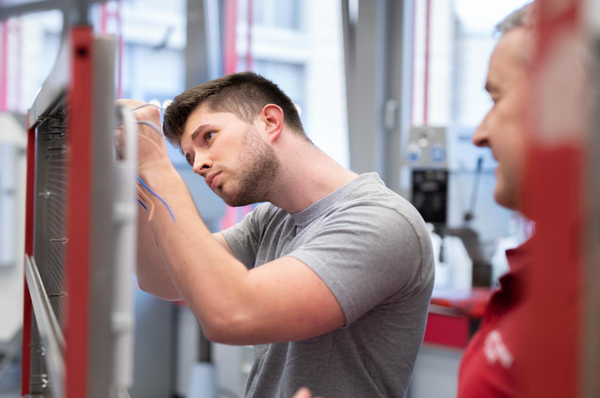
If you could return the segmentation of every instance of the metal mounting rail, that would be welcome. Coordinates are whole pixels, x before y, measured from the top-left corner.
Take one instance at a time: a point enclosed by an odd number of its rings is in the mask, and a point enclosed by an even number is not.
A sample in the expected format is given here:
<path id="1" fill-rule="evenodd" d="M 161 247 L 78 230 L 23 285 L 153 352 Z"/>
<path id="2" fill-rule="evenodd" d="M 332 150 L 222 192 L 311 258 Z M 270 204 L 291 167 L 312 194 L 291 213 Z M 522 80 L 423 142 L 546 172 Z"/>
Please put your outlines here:
<path id="1" fill-rule="evenodd" d="M 48 386 L 56 397 L 64 397 L 65 365 L 64 357 L 63 353 L 65 349 L 65 340 L 59 323 L 55 315 L 52 310 L 46 291 L 41 279 L 35 260 L 31 257 L 25 255 L 25 273 L 35 317 L 43 345 L 45 359 L 50 377 Z"/>

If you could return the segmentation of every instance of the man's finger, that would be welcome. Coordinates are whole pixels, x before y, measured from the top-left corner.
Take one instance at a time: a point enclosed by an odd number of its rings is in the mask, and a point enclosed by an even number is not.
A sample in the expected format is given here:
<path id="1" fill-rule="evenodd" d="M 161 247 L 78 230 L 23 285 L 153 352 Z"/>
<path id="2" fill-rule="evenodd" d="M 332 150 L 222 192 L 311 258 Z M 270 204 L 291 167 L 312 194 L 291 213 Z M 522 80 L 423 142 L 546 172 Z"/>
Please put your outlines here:
<path id="1" fill-rule="evenodd" d="M 127 151 L 125 137 L 124 127 L 123 126 L 119 126 L 114 130 L 115 136 L 115 143 L 117 154 L 117 158 L 120 160 L 124 158 Z"/>
<path id="2" fill-rule="evenodd" d="M 303 387 L 295 394 L 293 398 L 312 398 L 312 395 L 308 389 Z"/>
<path id="3" fill-rule="evenodd" d="M 146 102 L 138 100 L 128 99 L 118 99 L 117 101 L 116 99 L 116 103 L 122 106 L 130 108 L 136 108 L 138 107 L 146 104 Z"/>

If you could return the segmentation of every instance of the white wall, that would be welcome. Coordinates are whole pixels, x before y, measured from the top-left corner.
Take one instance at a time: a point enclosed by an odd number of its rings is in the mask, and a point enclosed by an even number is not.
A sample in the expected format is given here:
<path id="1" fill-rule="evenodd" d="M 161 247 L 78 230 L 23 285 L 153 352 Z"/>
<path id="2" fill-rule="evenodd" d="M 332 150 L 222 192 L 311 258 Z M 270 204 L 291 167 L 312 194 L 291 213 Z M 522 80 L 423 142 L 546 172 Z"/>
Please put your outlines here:
<path id="1" fill-rule="evenodd" d="M 25 186 L 26 176 L 25 143 L 24 131 L 13 131 L 12 138 L 8 138 L 9 133 L 4 123 L 0 123 L 0 144 L 14 138 L 20 138 L 20 143 L 3 144 L 3 152 L 10 151 L 13 155 L 4 157 L 4 159 L 11 159 L 12 165 L 2 164 L 3 178 L 7 178 L 7 172 L 11 173 L 13 180 L 10 189 L 14 191 L 14 197 L 10 197 L 10 207 L 1 206 L 2 212 L 10 212 L 10 214 L 0 214 L 0 222 L 8 219 L 12 226 L 12 230 L 4 228 L 10 236 L 0 236 L 0 239 L 10 240 L 10 247 L 5 246 L 2 248 L 9 251 L 3 258 L 8 259 L 7 263 L 0 267 L 0 341 L 9 340 L 18 330 L 22 323 L 23 293 L 24 282 L 23 277 L 23 266 L 25 211 Z M 3 197 L 6 193 L 2 192 Z"/>

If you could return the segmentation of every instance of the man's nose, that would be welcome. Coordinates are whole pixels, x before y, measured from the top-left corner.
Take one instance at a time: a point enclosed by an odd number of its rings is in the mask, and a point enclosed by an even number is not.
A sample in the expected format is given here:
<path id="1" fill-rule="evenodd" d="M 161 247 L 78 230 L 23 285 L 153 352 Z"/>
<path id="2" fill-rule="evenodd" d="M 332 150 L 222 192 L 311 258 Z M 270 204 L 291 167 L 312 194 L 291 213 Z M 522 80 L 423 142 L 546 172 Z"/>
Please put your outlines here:
<path id="1" fill-rule="evenodd" d="M 205 178 L 208 172 L 212 166 L 212 163 L 208 157 L 197 154 L 195 157 L 194 162 L 193 169 L 194 173 L 195 173 Z"/>

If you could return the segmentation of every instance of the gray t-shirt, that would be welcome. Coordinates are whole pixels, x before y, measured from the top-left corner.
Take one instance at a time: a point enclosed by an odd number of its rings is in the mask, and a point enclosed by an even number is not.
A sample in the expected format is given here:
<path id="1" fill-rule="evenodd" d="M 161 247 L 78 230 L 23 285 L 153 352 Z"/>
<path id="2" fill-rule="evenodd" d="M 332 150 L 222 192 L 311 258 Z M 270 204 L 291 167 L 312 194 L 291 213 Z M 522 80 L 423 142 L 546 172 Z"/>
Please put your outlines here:
<path id="1" fill-rule="evenodd" d="M 302 386 L 306 386 L 317 396 L 328 398 L 355 398 L 404 397 L 424 333 L 429 302 L 434 282 L 434 262 L 430 236 L 423 219 L 410 203 L 386 187 L 375 172 L 360 176 L 299 213 L 290 214 L 268 203 L 259 205 L 237 225 L 224 231 L 223 235 L 238 259 L 250 269 L 279 258 L 289 256 L 300 260 L 317 273 L 339 301 L 346 318 L 346 327 L 307 340 L 255 346 L 255 359 L 246 388 L 245 398 L 290 398 Z"/>

